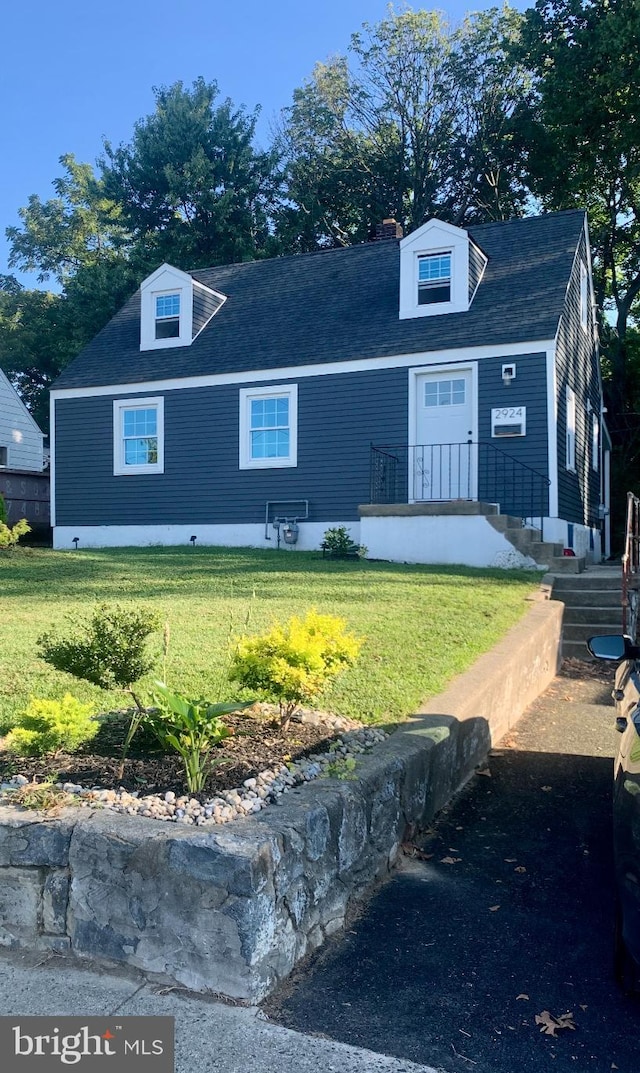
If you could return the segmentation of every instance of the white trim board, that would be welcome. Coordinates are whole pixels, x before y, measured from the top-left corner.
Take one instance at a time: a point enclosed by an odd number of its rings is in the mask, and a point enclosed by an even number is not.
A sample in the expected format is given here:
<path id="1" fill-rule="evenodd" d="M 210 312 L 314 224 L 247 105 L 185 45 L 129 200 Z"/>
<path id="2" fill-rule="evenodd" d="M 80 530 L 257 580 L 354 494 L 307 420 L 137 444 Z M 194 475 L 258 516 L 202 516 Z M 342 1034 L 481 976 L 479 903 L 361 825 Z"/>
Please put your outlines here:
<path id="1" fill-rule="evenodd" d="M 78 388 L 52 388 L 51 399 L 87 398 L 114 395 L 126 395 L 236 384 L 255 384 L 282 380 L 372 371 L 384 369 L 407 368 L 420 365 L 432 367 L 436 365 L 475 361 L 497 357 L 515 357 L 546 352 L 554 345 L 554 340 L 540 340 L 523 343 L 441 350 L 374 358 L 364 358 L 331 363 L 281 367 L 268 369 L 153 380 L 135 383 Z"/>

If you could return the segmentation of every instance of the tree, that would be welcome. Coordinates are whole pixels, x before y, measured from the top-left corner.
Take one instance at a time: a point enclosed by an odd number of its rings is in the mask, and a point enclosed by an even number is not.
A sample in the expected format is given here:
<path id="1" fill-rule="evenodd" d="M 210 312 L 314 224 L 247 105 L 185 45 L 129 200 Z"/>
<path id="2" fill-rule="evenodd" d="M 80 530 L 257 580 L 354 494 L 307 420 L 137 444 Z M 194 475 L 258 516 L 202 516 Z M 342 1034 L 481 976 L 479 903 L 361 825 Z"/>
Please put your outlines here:
<path id="1" fill-rule="evenodd" d="M 511 119 L 517 104 L 527 94 L 528 78 L 524 67 L 513 59 L 510 47 L 519 35 L 521 16 L 508 8 L 468 16 L 460 28 L 452 30 L 442 13 L 425 11 L 394 14 L 376 25 L 367 24 L 351 40 L 352 68 L 344 56 L 316 66 L 310 80 L 294 93 L 294 103 L 285 113 L 277 141 L 286 162 L 288 202 L 280 213 L 277 230 L 289 248 L 300 249 L 328 243 L 344 244 L 365 239 L 372 224 L 391 214 L 411 231 L 433 215 L 460 224 L 521 213 L 527 193 L 520 179 L 516 144 L 511 135 Z"/>
<path id="2" fill-rule="evenodd" d="M 115 148 L 107 141 L 101 165 L 102 176 L 109 199 L 118 205 L 135 251 L 145 250 L 148 269 L 165 260 L 185 269 L 252 259 L 269 247 L 272 205 L 277 185 L 274 154 L 258 152 L 253 145 L 258 110 L 248 114 L 243 107 L 235 108 L 229 98 L 217 105 L 217 83 L 198 78 L 189 90 L 181 82 L 155 90 L 156 112 L 137 123 L 130 143 Z"/>
<path id="3" fill-rule="evenodd" d="M 601 315 L 609 314 L 614 331 L 606 330 L 607 354 L 611 369 L 609 396 L 613 419 L 629 410 L 627 333 L 637 314 L 640 291 L 640 140 L 636 123 L 640 112 L 640 82 L 637 76 L 637 57 L 640 46 L 640 0 L 537 0 L 535 7 L 527 12 L 521 57 L 535 71 L 535 94 L 517 116 L 522 143 L 527 149 L 528 177 L 533 191 L 546 209 L 587 208 L 595 257 L 596 298 Z"/>

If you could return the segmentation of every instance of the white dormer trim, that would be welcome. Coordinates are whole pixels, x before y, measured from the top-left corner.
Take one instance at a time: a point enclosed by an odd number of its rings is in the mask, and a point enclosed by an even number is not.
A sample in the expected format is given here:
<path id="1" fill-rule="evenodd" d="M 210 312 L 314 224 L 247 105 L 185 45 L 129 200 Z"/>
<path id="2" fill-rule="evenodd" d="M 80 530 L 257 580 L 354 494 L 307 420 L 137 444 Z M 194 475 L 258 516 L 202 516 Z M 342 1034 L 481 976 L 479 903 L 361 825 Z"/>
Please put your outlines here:
<path id="1" fill-rule="evenodd" d="M 140 347 L 141 351 L 187 346 L 191 345 L 193 333 L 193 280 L 190 275 L 168 264 L 163 264 L 141 284 L 141 332 Z M 179 330 L 177 337 L 156 339 L 156 299 L 165 295 L 180 295 Z"/>
<path id="2" fill-rule="evenodd" d="M 404 319 L 467 311 L 469 306 L 469 237 L 465 230 L 439 220 L 432 219 L 400 241 L 400 287 L 399 318 Z M 450 301 L 422 305 L 418 301 L 418 269 L 420 257 L 439 254 L 451 254 Z"/>

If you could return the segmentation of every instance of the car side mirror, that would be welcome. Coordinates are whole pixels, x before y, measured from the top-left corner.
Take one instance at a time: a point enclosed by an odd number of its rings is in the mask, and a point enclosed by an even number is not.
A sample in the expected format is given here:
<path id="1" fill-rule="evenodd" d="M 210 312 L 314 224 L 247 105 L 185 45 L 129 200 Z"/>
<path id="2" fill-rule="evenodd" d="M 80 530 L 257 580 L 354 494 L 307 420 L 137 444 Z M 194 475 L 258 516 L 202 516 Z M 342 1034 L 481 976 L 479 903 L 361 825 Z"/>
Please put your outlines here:
<path id="1" fill-rule="evenodd" d="M 640 647 L 634 644 L 627 635 L 602 635 L 591 637 L 587 642 L 587 646 L 590 652 L 595 658 L 612 662 L 619 662 L 625 659 L 640 659 Z"/>

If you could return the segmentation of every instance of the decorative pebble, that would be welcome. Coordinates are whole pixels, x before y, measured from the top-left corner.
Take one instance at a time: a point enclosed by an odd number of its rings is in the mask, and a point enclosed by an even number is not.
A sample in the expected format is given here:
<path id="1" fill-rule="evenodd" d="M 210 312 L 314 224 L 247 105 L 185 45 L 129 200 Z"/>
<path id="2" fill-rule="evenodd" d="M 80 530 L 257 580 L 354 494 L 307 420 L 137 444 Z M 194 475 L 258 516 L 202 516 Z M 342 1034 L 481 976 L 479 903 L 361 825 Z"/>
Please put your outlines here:
<path id="1" fill-rule="evenodd" d="M 160 795 L 140 796 L 140 791 L 128 791 L 121 787 L 116 790 L 94 786 L 90 790 L 73 783 L 55 783 L 58 788 L 80 797 L 85 807 L 92 807 L 92 802 L 116 812 L 168 822 L 197 826 L 219 825 L 257 813 L 267 806 L 283 804 L 282 797 L 293 789 L 331 772 L 331 765 L 340 764 L 348 757 L 359 757 L 386 739 L 389 735 L 379 727 L 364 727 L 350 720 L 325 713 L 304 710 L 297 715 L 297 722 L 331 726 L 339 734 L 326 752 L 264 770 L 255 777 L 246 779 L 241 787 L 225 791 L 202 803 L 196 798 L 187 795 L 177 796 L 172 790 Z M 8 782 L 0 783 L 0 796 L 27 784 L 30 780 L 22 775 L 13 775 Z"/>

